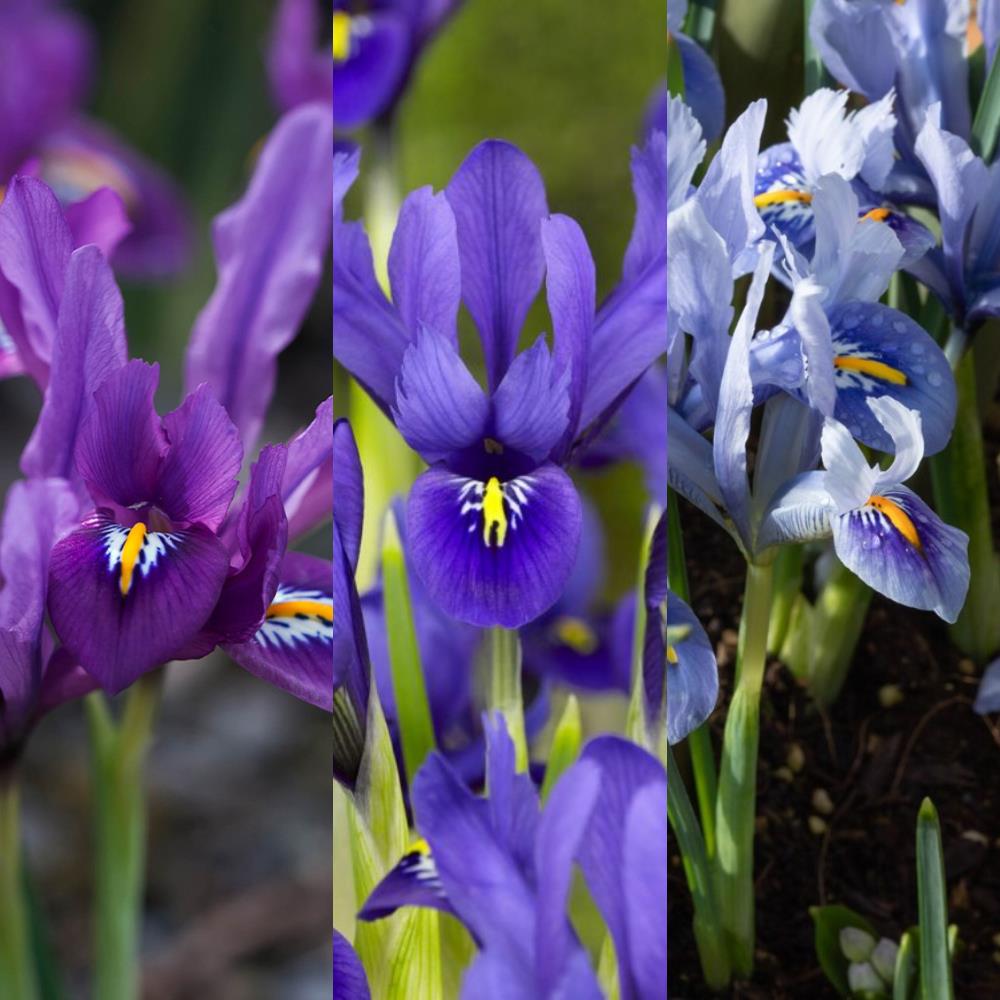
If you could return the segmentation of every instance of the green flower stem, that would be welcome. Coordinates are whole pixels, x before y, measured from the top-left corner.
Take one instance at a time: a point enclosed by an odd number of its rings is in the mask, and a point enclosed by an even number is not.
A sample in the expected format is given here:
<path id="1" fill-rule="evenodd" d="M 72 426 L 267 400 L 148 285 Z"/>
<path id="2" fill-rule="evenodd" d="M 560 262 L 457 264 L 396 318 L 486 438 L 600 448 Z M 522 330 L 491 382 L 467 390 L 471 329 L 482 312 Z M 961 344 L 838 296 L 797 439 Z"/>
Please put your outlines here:
<path id="1" fill-rule="evenodd" d="M 803 44 L 804 94 L 808 96 L 824 85 L 826 77 L 825 69 L 822 58 L 813 43 L 810 31 L 810 23 L 815 0 L 803 0 Z"/>
<path id="2" fill-rule="evenodd" d="M 714 747 L 707 723 L 699 726 L 688 735 L 687 741 L 699 812 L 708 857 L 714 857 L 716 847 L 715 828 L 715 817 L 717 786 L 717 773 Z M 668 577 L 671 592 L 686 602 L 690 602 L 690 592 L 687 574 L 683 535 L 677 499 L 672 493 L 668 498 Z"/>
<path id="3" fill-rule="evenodd" d="M 729 957 L 725 945 L 725 933 L 719 910 L 712 870 L 704 839 L 687 792 L 683 777 L 678 769 L 673 753 L 668 750 L 668 817 L 679 846 L 694 909 L 693 927 L 704 977 L 710 988 L 721 989 L 729 983 L 730 973 Z"/>
<path id="4" fill-rule="evenodd" d="M 528 757 L 521 685 L 522 653 L 517 631 L 494 627 L 489 630 L 489 674 L 487 706 L 490 712 L 500 712 L 504 717 L 509 734 L 514 744 L 517 772 L 526 772 L 528 765 Z"/>
<path id="5" fill-rule="evenodd" d="M 86 700 L 95 788 L 96 918 L 95 1000 L 136 1000 L 140 994 L 139 951 L 145 866 L 146 810 L 144 769 L 162 684 L 162 669 L 143 676 L 129 688 L 120 723 L 113 722 L 102 694 L 91 694 Z"/>
<path id="6" fill-rule="evenodd" d="M 971 576 L 968 597 L 959 619 L 951 628 L 952 639 L 961 650 L 981 662 L 985 662 L 1000 646 L 1000 569 L 994 549 L 986 475 L 986 464 L 977 400 L 974 354 L 967 351 L 955 367 L 958 396 L 956 421 L 951 439 L 946 449 L 929 459 L 937 514 L 946 522 L 961 529 L 969 535 L 969 561 Z"/>
<path id="7" fill-rule="evenodd" d="M 20 834 L 20 788 L 13 769 L 6 768 L 0 776 L 0 996 L 29 1000 L 35 1000 L 39 996 L 35 969 L 30 944 L 29 922 L 23 889 L 22 860 Z"/>
<path id="8" fill-rule="evenodd" d="M 799 544 L 790 544 L 781 547 L 774 562 L 774 592 L 768 634 L 767 647 L 769 652 L 778 654 L 785 642 L 792 618 L 793 609 L 801 591 L 805 552 L 804 546 Z"/>
<path id="9" fill-rule="evenodd" d="M 816 604 L 811 618 L 810 653 L 808 684 L 811 694 L 822 705 L 829 706 L 836 700 L 843 686 L 859 640 L 873 591 L 838 560 Z"/>
<path id="10" fill-rule="evenodd" d="M 739 642 L 735 690 L 728 710 L 722 750 L 716 817 L 718 896 L 733 969 L 738 975 L 747 975 L 752 971 L 754 947 L 754 908 L 753 865 L 760 702 L 766 662 L 766 649 L 773 580 L 773 566 L 748 563 Z"/>

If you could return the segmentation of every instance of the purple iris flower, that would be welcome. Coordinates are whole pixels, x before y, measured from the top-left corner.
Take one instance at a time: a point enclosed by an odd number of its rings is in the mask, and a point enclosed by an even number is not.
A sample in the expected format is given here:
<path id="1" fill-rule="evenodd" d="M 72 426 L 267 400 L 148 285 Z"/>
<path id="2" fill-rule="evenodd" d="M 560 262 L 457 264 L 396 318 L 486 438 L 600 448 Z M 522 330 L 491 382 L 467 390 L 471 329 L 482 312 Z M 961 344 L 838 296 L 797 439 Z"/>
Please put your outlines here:
<path id="1" fill-rule="evenodd" d="M 445 23 L 461 6 L 462 0 L 365 0 L 359 4 L 345 0 L 334 0 L 332 39 L 333 61 L 333 110 L 335 127 L 342 129 L 354 129 L 380 117 L 391 116 L 404 93 L 423 50 Z M 282 75 L 287 82 L 295 71 L 290 63 Z M 286 0 L 285 10 L 304 5 Z"/>
<path id="2" fill-rule="evenodd" d="M 160 170 L 131 150 L 107 130 L 78 116 L 89 83 L 94 45 L 85 24 L 56 3 L 7 0 L 0 7 L 0 187 L 15 173 L 37 175 L 57 193 L 66 210 L 78 244 L 95 241 L 111 256 L 116 267 L 130 274 L 158 277 L 176 271 L 187 259 L 190 239 L 186 212 L 175 186 Z"/>
<path id="3" fill-rule="evenodd" d="M 591 740 L 578 761 L 558 781 L 543 811 L 529 776 L 515 773 L 513 745 L 501 720 L 489 728 L 487 773 L 490 793 L 485 801 L 472 794 L 439 754 L 432 755 L 418 773 L 412 792 L 417 827 L 423 837 L 373 892 L 358 916 L 375 920 L 404 905 L 432 906 L 457 915 L 475 939 L 480 951 L 464 977 L 461 996 L 468 998 L 602 997 L 595 974 L 567 918 L 566 907 L 574 863 L 578 865 L 610 932 L 618 959 L 619 995 L 625 1000 L 666 997 L 666 773 L 657 760 L 635 745 L 612 735 Z"/>
<path id="4" fill-rule="evenodd" d="M 931 251 L 914 272 L 942 301 L 956 324 L 971 331 L 982 321 L 992 316 L 1000 316 L 1000 160 L 988 166 L 974 154 L 963 138 L 944 129 L 941 124 L 940 106 L 931 106 L 916 142 L 916 154 L 925 167 L 936 192 L 941 226 L 942 246 Z"/>
<path id="5" fill-rule="evenodd" d="M 924 172 L 914 153 L 916 139 L 930 107 L 938 102 L 942 108 L 942 124 L 949 131 L 968 139 L 972 125 L 968 91 L 968 68 L 965 51 L 970 6 L 962 0 L 907 0 L 906 4 L 887 0 L 816 0 L 809 28 L 811 37 L 827 68 L 839 82 L 873 102 L 882 100 L 894 87 L 897 95 L 898 123 L 894 140 L 899 157 L 886 181 L 885 191 L 897 199 L 928 203 L 931 195 Z"/>
<path id="6" fill-rule="evenodd" d="M 53 544 L 73 526 L 77 513 L 76 498 L 66 482 L 53 478 L 16 482 L 8 491 L 0 534 L 0 709 L 0 771 L 14 762 L 32 726 L 45 712 L 94 689 L 94 681 L 78 667 L 67 651 L 56 644 L 44 623 L 49 559 Z"/>
<path id="7" fill-rule="evenodd" d="M 669 36 L 677 46 L 681 57 L 684 87 L 684 98 L 699 123 L 706 138 L 714 141 L 721 133 L 725 123 L 725 96 L 719 74 L 710 56 L 700 45 L 681 30 L 688 8 L 687 0 L 671 0 L 667 10 Z M 648 113 L 648 120 L 661 130 L 665 128 L 667 98 L 665 86 Z"/>
<path id="8" fill-rule="evenodd" d="M 822 434 L 822 454 L 825 471 L 807 473 L 793 480 L 774 498 L 764 520 L 759 543 L 764 547 L 779 541 L 800 541 L 832 535 L 837 556 L 854 573 L 873 588 L 904 605 L 934 611 L 946 621 L 955 622 L 962 607 L 969 584 L 968 538 L 963 532 L 944 524 L 926 504 L 902 483 L 915 473 L 924 455 L 920 416 L 889 396 L 870 399 L 867 403 L 894 443 L 895 458 L 887 470 L 869 464 L 847 428 L 835 420 L 826 419 Z"/>
<path id="9" fill-rule="evenodd" d="M 543 183 L 533 164 L 517 148 L 499 141 L 484 142 L 470 154 L 442 194 L 425 187 L 412 193 L 402 206 L 389 257 L 392 304 L 377 284 L 365 235 L 356 223 L 334 223 L 334 354 L 392 419 L 406 441 L 432 465 L 415 483 L 406 506 L 410 553 L 428 593 L 449 615 L 473 625 L 519 627 L 551 607 L 561 593 L 575 561 L 582 520 L 580 499 L 562 467 L 580 441 L 602 427 L 629 387 L 663 351 L 665 245 L 662 238 L 662 134 L 657 134 L 633 160 L 638 209 L 621 284 L 594 315 L 594 264 L 579 225 L 564 215 L 549 216 Z M 488 392 L 480 386 L 458 354 L 457 315 L 463 300 L 478 330 L 485 358 Z M 545 277 L 554 331 L 552 351 L 541 336 L 527 351 L 516 353 L 522 325 Z"/>
<path id="10" fill-rule="evenodd" d="M 833 173 L 851 183 L 858 201 L 857 214 L 862 217 L 887 224 L 896 234 L 905 251 L 902 267 L 921 259 L 935 240 L 927 228 L 893 206 L 883 192 L 895 161 L 893 140 L 896 118 L 893 109 L 895 94 L 891 89 L 880 100 L 857 111 L 847 111 L 848 92 L 821 89 L 808 96 L 788 117 L 788 141 L 768 148 L 759 154 L 753 199 L 768 230 L 785 236 L 799 252 L 810 255 L 815 242 L 815 215 L 813 199 L 820 178 Z"/>

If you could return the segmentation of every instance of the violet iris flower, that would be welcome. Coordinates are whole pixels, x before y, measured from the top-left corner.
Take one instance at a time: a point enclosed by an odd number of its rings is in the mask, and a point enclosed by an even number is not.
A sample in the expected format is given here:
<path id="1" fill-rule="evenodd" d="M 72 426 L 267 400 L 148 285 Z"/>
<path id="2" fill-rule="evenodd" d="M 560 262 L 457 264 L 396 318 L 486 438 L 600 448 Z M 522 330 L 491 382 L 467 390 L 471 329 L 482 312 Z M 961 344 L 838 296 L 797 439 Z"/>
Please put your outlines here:
<path id="1" fill-rule="evenodd" d="M 365 235 L 356 223 L 334 223 L 334 354 L 392 419 L 403 436 L 432 466 L 416 481 L 406 506 L 411 559 L 431 597 L 451 616 L 474 625 L 520 627 L 556 602 L 574 565 L 582 520 L 580 498 L 562 467 L 579 441 L 602 426 L 627 389 L 663 351 L 662 320 L 665 299 L 662 187 L 664 137 L 658 133 L 633 160 L 638 209 L 621 285 L 594 315 L 594 264 L 579 226 L 566 216 L 548 215 L 544 185 L 531 161 L 509 143 L 486 141 L 471 153 L 442 194 L 423 187 L 403 203 L 389 258 L 392 305 L 377 284 Z M 465 302 L 483 343 L 489 391 L 484 391 L 459 357 L 456 319 L 460 300 Z M 547 272 L 547 298 L 554 325 L 554 350 L 540 337 L 529 350 L 516 354 L 522 324 Z"/>
<path id="2" fill-rule="evenodd" d="M 49 559 L 53 544 L 73 526 L 77 512 L 76 498 L 66 481 L 52 478 L 16 482 L 8 491 L 0 534 L 0 712 L 0 772 L 13 762 L 30 730 L 41 715 L 64 702 L 81 696 L 96 687 L 93 681 L 53 639 L 44 622 Z"/>
<path id="3" fill-rule="evenodd" d="M 335 127 L 342 129 L 355 129 L 379 117 L 391 116 L 404 93 L 423 50 L 445 23 L 460 7 L 462 0 L 367 0 L 360 4 L 344 0 L 334 0 L 332 44 L 333 56 L 333 113 Z M 286 1 L 286 7 L 303 6 Z"/>
<path id="4" fill-rule="evenodd" d="M 0 6 L 0 188 L 15 173 L 36 174 L 56 192 L 65 208 L 78 244 L 96 242 L 109 252 L 107 229 L 115 231 L 113 264 L 124 272 L 141 276 L 161 277 L 178 269 L 188 257 L 189 238 L 187 214 L 175 186 L 161 171 L 125 145 L 107 129 L 78 115 L 89 83 L 94 46 L 87 27 L 72 13 L 46 0 L 6 0 Z"/>
<path id="5" fill-rule="evenodd" d="M 718 71 L 709 55 L 700 45 L 681 30 L 688 8 L 687 0 L 671 0 L 667 8 L 668 30 L 669 36 L 676 45 L 681 56 L 684 86 L 684 98 L 699 123 L 706 138 L 714 141 L 721 133 L 725 123 L 725 97 Z M 665 86 L 647 112 L 647 121 L 652 123 L 653 127 L 663 130 L 666 124 L 667 91 Z"/>
<path id="6" fill-rule="evenodd" d="M 376 920 L 403 905 L 432 906 L 457 915 L 476 940 L 480 951 L 463 980 L 461 996 L 503 1000 L 564 996 L 600 999 L 596 976 L 567 918 L 566 907 L 574 863 L 580 867 L 591 894 L 608 927 L 618 956 L 619 995 L 625 1000 L 666 997 L 666 775 L 659 761 L 635 745 L 612 735 L 591 740 L 579 760 L 559 779 L 543 811 L 529 776 L 515 773 L 513 746 L 501 719 L 488 728 L 488 799 L 473 796 L 439 754 L 432 754 L 415 778 L 412 793 L 417 827 L 424 838 L 375 889 L 358 916 Z"/>
<path id="7" fill-rule="evenodd" d="M 928 229 L 894 207 L 882 193 L 894 163 L 893 137 L 896 120 L 893 109 L 895 94 L 891 89 L 880 100 L 857 111 L 847 111 L 848 92 L 821 89 L 808 96 L 788 117 L 788 141 L 770 147 L 759 154 L 753 200 L 767 228 L 787 237 L 796 249 L 811 256 L 815 238 L 815 214 L 812 202 L 818 182 L 823 175 L 836 174 L 851 183 L 858 201 L 857 214 L 864 218 L 886 223 L 893 229 L 905 250 L 903 267 L 919 260 L 935 241 Z"/>

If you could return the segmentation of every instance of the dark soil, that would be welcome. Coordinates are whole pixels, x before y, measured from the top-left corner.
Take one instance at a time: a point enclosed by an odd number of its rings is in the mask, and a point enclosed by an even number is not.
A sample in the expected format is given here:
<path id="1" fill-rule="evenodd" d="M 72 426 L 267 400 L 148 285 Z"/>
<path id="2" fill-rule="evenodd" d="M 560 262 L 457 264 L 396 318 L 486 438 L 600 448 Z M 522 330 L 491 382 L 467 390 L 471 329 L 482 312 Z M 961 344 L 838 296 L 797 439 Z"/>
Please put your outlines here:
<path id="1" fill-rule="evenodd" d="M 958 925 L 960 944 L 955 964 L 955 993 L 962 1000 L 996 1000 L 1000 995 L 1000 731 L 996 716 L 983 719 L 971 710 L 981 670 L 950 646 L 946 627 L 934 616 L 900 607 L 876 595 L 843 693 L 827 716 L 819 713 L 806 692 L 780 661 L 769 661 L 763 702 L 758 785 L 756 860 L 757 953 L 753 980 L 735 984 L 727 995 L 754 1000 L 837 996 L 816 962 L 809 906 L 839 902 L 865 915 L 883 935 L 897 939 L 916 920 L 915 823 L 921 799 L 930 796 L 941 818 L 949 896 L 949 920 Z M 693 606 L 719 653 L 723 693 L 711 723 L 717 749 L 725 720 L 745 568 L 731 541 L 695 508 L 682 504 Z M 714 995 L 703 984 L 692 932 L 690 899 L 675 841 L 670 837 L 669 994 L 672 1000 L 693 1000 Z M 819 814 L 812 800 L 818 790 L 826 791 L 834 810 L 824 818 L 826 832 L 812 833 L 808 819 Z M 880 703 L 879 690 L 889 684 L 899 687 L 903 699 L 888 709 Z M 804 768 L 790 775 L 786 764 L 793 743 L 804 751 Z M 1000 433 L 987 441 L 994 491 Z M 995 521 L 1000 521 L 1000 499 L 993 493 Z"/>

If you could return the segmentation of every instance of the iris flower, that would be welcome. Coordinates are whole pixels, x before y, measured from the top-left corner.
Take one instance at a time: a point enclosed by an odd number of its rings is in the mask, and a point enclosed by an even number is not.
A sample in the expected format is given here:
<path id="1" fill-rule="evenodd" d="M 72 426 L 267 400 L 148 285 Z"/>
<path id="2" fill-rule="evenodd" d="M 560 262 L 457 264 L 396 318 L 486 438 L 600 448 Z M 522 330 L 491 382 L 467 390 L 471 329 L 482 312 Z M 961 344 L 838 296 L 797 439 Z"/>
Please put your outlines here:
<path id="1" fill-rule="evenodd" d="M 49 558 L 53 544 L 72 527 L 76 516 L 76 498 L 66 481 L 52 478 L 16 482 L 8 491 L 0 534 L 0 729 L 0 772 L 10 765 L 17 756 L 28 732 L 41 715 L 67 701 L 81 696 L 96 687 L 93 680 L 77 666 L 71 656 L 55 642 L 44 621 Z"/>
<path id="2" fill-rule="evenodd" d="M 344 0 L 334 0 L 332 38 L 333 64 L 333 113 L 335 126 L 340 129 L 355 129 L 380 116 L 390 116 L 403 95 L 422 52 L 436 34 L 461 5 L 462 0 L 368 0 L 360 5 Z M 309 0 L 286 0 L 283 10 L 290 16 L 293 8 L 303 10 Z"/>
<path id="3" fill-rule="evenodd" d="M 578 864 L 612 937 L 618 959 L 619 995 L 625 1000 L 666 997 L 666 774 L 657 760 L 635 745 L 614 736 L 597 737 L 586 746 L 579 760 L 559 779 L 542 811 L 531 778 L 514 770 L 514 749 L 501 719 L 488 728 L 488 799 L 473 795 L 439 754 L 433 754 L 417 774 L 412 792 L 417 827 L 423 837 L 375 889 L 358 916 L 375 920 L 404 905 L 431 906 L 454 914 L 469 929 L 480 951 L 463 979 L 462 996 L 503 999 L 566 996 L 597 999 L 604 995 L 565 912 L 574 863 Z"/>
<path id="4" fill-rule="evenodd" d="M 334 354 L 392 419 L 405 440 L 432 465 L 415 483 L 407 504 L 408 537 L 414 565 L 432 599 L 453 617 L 474 625 L 519 627 L 551 607 L 561 593 L 575 561 L 582 520 L 580 498 L 562 467 L 581 440 L 602 427 L 629 387 L 662 352 L 665 248 L 662 237 L 663 135 L 657 133 L 633 161 L 638 210 L 621 283 L 595 315 L 593 262 L 579 226 L 567 216 L 549 215 L 543 183 L 531 161 L 510 144 L 489 140 L 473 150 L 442 194 L 419 188 L 403 202 L 388 261 L 394 301 L 390 304 L 375 279 L 366 238 L 357 223 L 334 223 Z M 485 358 L 488 391 L 480 386 L 458 354 L 457 311 L 463 300 L 478 330 Z M 545 277 L 554 331 L 552 351 L 540 336 L 528 350 L 516 353 L 522 325 Z"/>
<path id="5" fill-rule="evenodd" d="M 94 44 L 85 25 L 76 16 L 55 3 L 11 0 L 0 5 L 0 189 L 16 173 L 37 175 L 58 194 L 79 244 L 93 241 L 113 250 L 114 267 L 132 275 L 157 276 L 169 274 L 184 264 L 189 250 L 188 220 L 179 194 L 169 178 L 104 127 L 79 115 L 92 72 Z M 108 247 L 108 226 L 114 229 L 115 239 Z"/>

